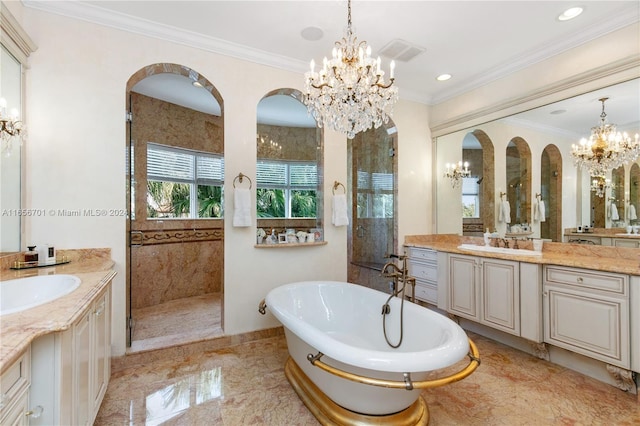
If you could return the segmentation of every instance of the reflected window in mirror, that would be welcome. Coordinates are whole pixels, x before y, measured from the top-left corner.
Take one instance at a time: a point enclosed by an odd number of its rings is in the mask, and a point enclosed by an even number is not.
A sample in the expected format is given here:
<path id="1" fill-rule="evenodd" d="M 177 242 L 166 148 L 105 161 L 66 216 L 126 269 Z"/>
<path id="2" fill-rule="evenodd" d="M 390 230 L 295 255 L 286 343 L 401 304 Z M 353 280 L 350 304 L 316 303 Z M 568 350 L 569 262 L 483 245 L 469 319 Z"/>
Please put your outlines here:
<path id="1" fill-rule="evenodd" d="M 515 137 L 508 144 L 506 150 L 506 169 L 507 199 L 510 205 L 510 226 L 525 224 L 530 224 L 530 206 L 529 195 L 531 195 L 531 153 L 528 145 L 526 141 L 519 137 Z"/>
<path id="2" fill-rule="evenodd" d="M 295 233 L 309 233 L 313 229 L 321 228 L 322 206 L 322 131 L 308 114 L 305 105 L 301 102 L 302 93 L 293 89 L 280 89 L 267 94 L 259 103 L 257 109 L 257 123 L 256 146 L 257 153 L 256 176 L 256 196 L 257 226 L 269 236 L 272 230 L 276 235 L 293 229 Z"/>

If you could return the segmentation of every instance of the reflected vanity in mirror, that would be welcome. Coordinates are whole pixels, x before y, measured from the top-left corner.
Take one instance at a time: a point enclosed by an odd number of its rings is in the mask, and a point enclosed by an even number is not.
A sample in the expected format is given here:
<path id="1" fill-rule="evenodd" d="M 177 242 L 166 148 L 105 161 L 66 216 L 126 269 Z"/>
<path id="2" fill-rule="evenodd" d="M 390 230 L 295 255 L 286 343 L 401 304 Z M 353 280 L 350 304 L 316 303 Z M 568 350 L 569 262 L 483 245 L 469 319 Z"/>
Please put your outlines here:
<path id="1" fill-rule="evenodd" d="M 493 216 L 481 214 L 482 229 L 495 229 L 503 236 L 509 229 L 506 223 L 499 221 L 500 193 L 508 194 L 511 205 L 511 224 L 529 223 L 533 236 L 561 242 L 566 228 L 620 226 L 631 221 L 637 222 L 637 215 L 631 216 L 629 205 L 634 204 L 634 211 L 638 206 L 640 194 L 633 182 L 640 182 L 640 162 L 625 165 L 616 175 L 620 185 L 614 197 L 620 218 L 616 223 L 607 219 L 607 198 L 612 196 L 609 188 L 604 198 L 592 197 L 590 172 L 575 167 L 571 152 L 571 145 L 588 136 L 592 127 L 598 125 L 601 106 L 599 99 L 608 97 L 607 112 L 610 122 L 615 123 L 619 130 L 634 134 L 640 130 L 640 79 L 633 79 L 564 100 L 439 136 L 435 140 L 434 172 L 435 188 L 436 232 L 464 235 L 479 235 L 467 232 L 462 210 L 458 213 L 461 191 L 452 189 L 444 175 L 444 164 L 458 158 L 469 161 L 472 174 L 479 177 L 479 205 L 488 209 Z M 474 134 L 478 140 L 484 141 L 481 148 L 491 147 L 492 164 L 488 167 L 487 156 L 483 155 L 482 173 L 478 171 L 479 166 L 466 155 L 466 141 Z M 527 147 L 528 167 L 522 162 L 519 143 Z M 518 149 L 517 156 L 510 153 L 516 145 Z M 510 169 L 520 166 L 520 175 Z M 595 212 L 603 217 L 596 221 Z M 614 178 L 611 174 L 606 178 L 612 182 Z"/>
<path id="2" fill-rule="evenodd" d="M 288 244 L 307 244 L 321 241 L 323 208 L 322 175 L 322 129 L 318 128 L 314 119 L 307 114 L 307 109 L 302 102 L 302 93 L 293 89 L 281 89 L 269 93 L 259 103 L 257 109 L 257 124 L 256 147 L 257 153 L 256 176 L 257 245 L 261 247 Z M 309 238 L 309 233 L 319 238 Z"/>

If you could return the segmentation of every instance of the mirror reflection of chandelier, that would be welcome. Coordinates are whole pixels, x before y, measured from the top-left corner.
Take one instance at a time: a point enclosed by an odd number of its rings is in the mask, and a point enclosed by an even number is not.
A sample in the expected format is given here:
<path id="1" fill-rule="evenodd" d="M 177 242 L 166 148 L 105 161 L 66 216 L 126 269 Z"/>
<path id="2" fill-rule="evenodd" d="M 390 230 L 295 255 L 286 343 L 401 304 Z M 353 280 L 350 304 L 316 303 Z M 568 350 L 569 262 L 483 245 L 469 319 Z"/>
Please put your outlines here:
<path id="1" fill-rule="evenodd" d="M 2 154 L 6 156 L 10 156 L 13 149 L 13 142 L 22 143 L 22 139 L 24 138 L 25 128 L 21 120 L 19 120 L 19 115 L 17 109 L 12 109 L 8 116 L 6 112 L 7 103 L 4 98 L 0 98 L 0 137 Z"/>
<path id="2" fill-rule="evenodd" d="M 602 103 L 602 110 L 600 124 L 591 129 L 591 134 L 588 140 L 584 138 L 580 141 L 579 145 L 573 144 L 571 153 L 574 158 L 576 166 L 588 169 L 591 175 L 597 177 L 602 177 L 608 172 L 626 163 L 634 161 L 640 156 L 640 146 L 638 133 L 635 136 L 635 140 L 632 140 L 627 133 L 621 133 L 616 130 L 616 125 L 606 123 L 605 101 L 609 99 L 605 97 L 598 100 Z"/>
<path id="3" fill-rule="evenodd" d="M 371 58 L 371 48 L 366 41 L 358 41 L 352 31 L 351 14 L 351 1 L 348 0 L 348 20 L 345 38 L 335 42 L 331 59 L 324 58 L 322 68 L 316 73 L 314 60 L 311 61 L 311 70 L 305 74 L 305 104 L 319 126 L 327 125 L 337 131 L 346 134 L 350 140 L 358 133 L 388 122 L 393 110 L 393 106 L 398 98 L 398 90 L 394 84 L 394 60 L 390 64 L 389 82 L 384 81 L 385 72 L 381 70 L 380 58 L 375 59 Z"/>
<path id="4" fill-rule="evenodd" d="M 447 163 L 445 167 L 446 167 L 446 171 L 444 176 L 451 179 L 451 183 L 453 188 L 459 187 L 462 183 L 462 179 L 470 176 L 469 163 L 460 161 L 456 164 Z"/>
<path id="5" fill-rule="evenodd" d="M 282 146 L 278 143 L 273 141 L 273 139 L 267 134 L 263 135 L 257 134 L 257 138 L 258 142 L 257 147 L 257 158 L 263 158 L 276 159 L 282 157 Z"/>
<path id="6" fill-rule="evenodd" d="M 605 178 L 606 177 L 601 175 L 599 176 L 594 176 L 591 183 L 591 191 L 595 193 L 598 197 L 603 198 L 605 194 L 607 189 L 615 187 L 612 185 L 610 180 Z"/>

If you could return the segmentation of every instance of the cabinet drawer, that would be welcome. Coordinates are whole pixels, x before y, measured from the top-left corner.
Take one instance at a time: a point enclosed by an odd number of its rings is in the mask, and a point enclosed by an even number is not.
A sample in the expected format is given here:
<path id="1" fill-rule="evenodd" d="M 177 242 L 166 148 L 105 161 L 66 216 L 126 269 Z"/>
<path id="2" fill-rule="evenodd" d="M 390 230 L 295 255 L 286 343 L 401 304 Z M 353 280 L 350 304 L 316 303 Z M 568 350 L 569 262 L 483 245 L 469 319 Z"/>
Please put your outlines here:
<path id="1" fill-rule="evenodd" d="M 425 264 L 409 260 L 408 263 L 409 275 L 414 277 L 417 279 L 426 280 L 430 281 L 437 282 L 437 264 Z"/>
<path id="2" fill-rule="evenodd" d="M 625 295 L 628 294 L 628 276 L 614 273 L 601 273 L 590 270 L 585 270 L 574 268 L 568 269 L 556 267 L 545 267 L 545 284 L 549 283 L 554 284 L 561 284 L 597 290 Z"/>
<path id="3" fill-rule="evenodd" d="M 410 259 L 421 260 L 431 262 L 437 262 L 437 251 L 429 249 L 412 247 L 409 247 L 408 254 Z"/>
<path id="4" fill-rule="evenodd" d="M 0 378 L 0 388 L 1 392 L 0 397 L 0 418 L 6 414 L 5 411 L 14 401 L 20 393 L 30 386 L 30 351 L 29 349 L 4 372 Z"/>
<path id="5" fill-rule="evenodd" d="M 419 300 L 435 304 L 437 303 L 437 286 L 434 284 L 430 284 L 417 282 L 415 288 L 415 298 Z"/>

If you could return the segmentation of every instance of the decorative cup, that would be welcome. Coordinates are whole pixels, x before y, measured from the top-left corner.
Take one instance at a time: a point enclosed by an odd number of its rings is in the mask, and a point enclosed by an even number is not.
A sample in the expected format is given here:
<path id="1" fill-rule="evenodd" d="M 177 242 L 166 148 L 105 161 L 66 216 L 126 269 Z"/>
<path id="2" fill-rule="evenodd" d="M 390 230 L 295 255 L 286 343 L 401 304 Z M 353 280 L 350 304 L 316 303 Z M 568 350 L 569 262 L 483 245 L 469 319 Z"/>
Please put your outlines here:
<path id="1" fill-rule="evenodd" d="M 627 234 L 631 234 L 631 233 L 633 229 L 633 227 L 629 225 L 627 226 L 626 227 L 626 232 Z"/>
<path id="2" fill-rule="evenodd" d="M 305 241 L 310 242 L 315 242 L 315 234 L 313 233 L 308 233 L 307 236 L 307 240 Z"/>
<path id="3" fill-rule="evenodd" d="M 534 239 L 533 242 L 533 249 L 536 251 L 541 252 L 542 250 L 544 241 L 541 239 Z"/>

